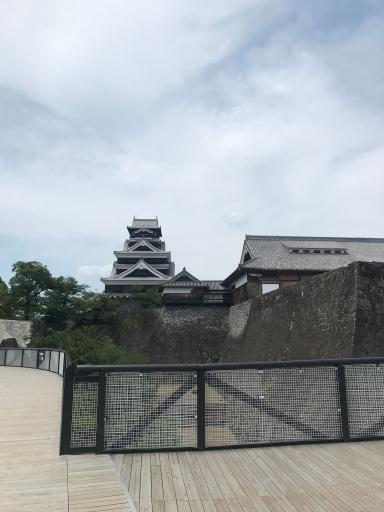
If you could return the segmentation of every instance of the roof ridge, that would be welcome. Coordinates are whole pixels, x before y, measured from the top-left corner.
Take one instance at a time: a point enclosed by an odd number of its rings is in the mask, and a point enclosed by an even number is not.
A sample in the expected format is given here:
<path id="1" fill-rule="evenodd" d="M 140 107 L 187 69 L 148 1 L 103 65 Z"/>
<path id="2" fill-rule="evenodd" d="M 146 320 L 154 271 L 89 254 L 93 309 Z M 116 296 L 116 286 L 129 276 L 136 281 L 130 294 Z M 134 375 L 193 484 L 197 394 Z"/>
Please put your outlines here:
<path id="1" fill-rule="evenodd" d="M 251 235 L 245 234 L 245 240 L 258 240 L 295 241 L 333 241 L 356 242 L 384 242 L 384 238 L 380 238 L 370 237 L 366 238 L 362 237 L 332 237 L 300 236 L 283 236 L 261 235 Z"/>

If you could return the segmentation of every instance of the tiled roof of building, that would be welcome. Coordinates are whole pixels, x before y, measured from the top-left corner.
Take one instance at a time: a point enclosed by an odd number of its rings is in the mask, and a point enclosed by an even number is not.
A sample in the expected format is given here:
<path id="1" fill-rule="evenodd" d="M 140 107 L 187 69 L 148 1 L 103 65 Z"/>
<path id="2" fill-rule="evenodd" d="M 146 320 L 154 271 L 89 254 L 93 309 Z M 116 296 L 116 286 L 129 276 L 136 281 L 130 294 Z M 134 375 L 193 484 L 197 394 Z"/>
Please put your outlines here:
<path id="1" fill-rule="evenodd" d="M 345 266 L 355 261 L 375 261 L 384 262 L 384 238 L 365 238 L 309 237 L 257 236 L 246 235 L 244 253 L 248 250 L 251 259 L 241 264 L 242 268 L 266 270 L 291 270 L 326 271 Z"/>
<path id="2" fill-rule="evenodd" d="M 151 219 L 141 219 L 134 217 L 132 223 L 131 227 L 134 228 L 155 228 L 159 227 L 157 218 Z"/>
<path id="3" fill-rule="evenodd" d="M 213 280 L 207 280 L 203 281 L 169 281 L 163 285 L 166 287 L 183 288 L 207 288 L 213 291 L 220 291 L 226 288 L 221 285 L 221 281 Z"/>
<path id="4" fill-rule="evenodd" d="M 171 280 L 171 282 L 175 282 L 179 281 L 186 282 L 200 282 L 200 280 L 186 270 L 185 266 L 182 271 L 175 275 Z"/>
<path id="5" fill-rule="evenodd" d="M 215 291 L 213 290 L 217 291 L 226 290 L 224 289 L 226 288 L 221 285 L 221 281 L 215 280 L 207 280 L 205 281 L 200 281 L 203 283 L 207 285 L 209 289 L 210 290 Z"/>
<path id="6" fill-rule="evenodd" d="M 171 281 L 171 280 L 166 283 L 166 287 L 181 288 L 200 288 L 208 286 L 201 281 Z"/>

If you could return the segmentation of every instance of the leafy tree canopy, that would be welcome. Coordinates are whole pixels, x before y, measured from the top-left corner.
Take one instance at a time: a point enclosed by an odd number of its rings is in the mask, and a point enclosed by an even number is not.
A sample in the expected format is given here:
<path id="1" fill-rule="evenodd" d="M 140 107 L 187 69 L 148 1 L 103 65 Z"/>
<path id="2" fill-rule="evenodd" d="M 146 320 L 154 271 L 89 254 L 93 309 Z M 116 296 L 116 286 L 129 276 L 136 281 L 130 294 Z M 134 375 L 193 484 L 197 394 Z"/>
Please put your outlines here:
<path id="1" fill-rule="evenodd" d="M 9 293 L 7 284 L 0 278 L 0 318 L 10 318 L 11 316 L 11 310 L 9 302 Z"/>
<path id="2" fill-rule="evenodd" d="M 48 330 L 45 336 L 34 336 L 29 347 L 35 347 L 54 348 L 66 350 L 70 355 L 72 362 L 76 364 L 136 364 L 144 362 L 144 357 L 140 354 L 130 354 L 125 347 L 115 344 L 104 334 L 100 333 L 98 329 L 94 326 L 87 326 L 77 327 L 73 325 L 69 325 L 65 330 L 59 331 L 52 329 Z"/>
<path id="3" fill-rule="evenodd" d="M 0 317 L 12 319 L 34 320 L 34 331 L 30 346 L 60 348 L 67 350 L 75 363 L 80 364 L 142 363 L 142 356 L 129 354 L 125 347 L 114 343 L 110 337 L 114 330 L 114 320 L 121 303 L 127 300 L 126 298 L 111 297 L 105 294 L 92 292 L 86 285 L 80 284 L 72 277 L 53 277 L 46 266 L 36 261 L 18 261 L 12 267 L 13 274 L 8 285 L 0 279 Z M 158 292 L 137 290 L 129 299 L 145 307 L 161 304 L 161 296 Z"/>
<path id="4" fill-rule="evenodd" d="M 53 278 L 47 267 L 36 261 L 23 262 L 18 260 L 12 267 L 14 274 L 9 283 L 10 287 L 9 292 L 11 305 L 15 317 L 25 320 L 32 320 L 41 316 L 44 300 L 44 296 L 48 289 L 52 288 L 54 284 Z"/>

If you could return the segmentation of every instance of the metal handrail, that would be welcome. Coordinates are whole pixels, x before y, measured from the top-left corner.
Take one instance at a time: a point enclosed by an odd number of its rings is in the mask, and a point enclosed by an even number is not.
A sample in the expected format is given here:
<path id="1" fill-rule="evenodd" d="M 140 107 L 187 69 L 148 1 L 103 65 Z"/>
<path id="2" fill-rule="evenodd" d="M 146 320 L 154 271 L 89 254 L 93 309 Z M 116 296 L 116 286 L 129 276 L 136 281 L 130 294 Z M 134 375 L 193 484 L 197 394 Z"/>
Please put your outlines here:
<path id="1" fill-rule="evenodd" d="M 25 348 L 17 347 L 13 348 L 7 347 L 0 347 L 0 366 L 19 367 L 44 370 L 59 374 L 64 377 L 67 369 L 71 364 L 70 355 L 65 351 L 60 349 L 44 348 Z M 25 357 L 25 354 L 33 354 L 36 353 L 35 357 Z M 57 360 L 51 357 L 53 353 L 58 355 Z M 16 357 L 13 357 L 17 354 L 21 354 Z"/>
<path id="2" fill-rule="evenodd" d="M 99 453 L 117 453 L 137 451 L 150 451 L 225 448 L 233 447 L 384 439 L 384 357 L 365 357 L 330 359 L 204 364 L 89 365 L 71 366 L 65 377 L 61 453 L 75 453 L 87 451 Z M 236 407 L 232 410 L 232 403 L 247 408 L 248 419 L 256 430 L 263 427 L 258 424 L 256 419 L 260 414 L 284 433 L 279 439 L 272 436 L 273 442 L 253 441 L 213 445 L 207 442 L 206 430 L 214 407 L 215 420 L 226 422 L 229 417 L 241 423 L 241 419 L 236 420 Z M 154 426 L 161 437 L 161 420 L 182 413 L 183 401 L 188 395 L 193 401 L 189 406 L 195 409 L 193 423 L 196 434 L 195 445 L 169 445 L 166 425 L 164 445 L 154 447 L 144 442 L 145 434 Z M 290 382 L 285 369 L 293 369 L 293 374 L 314 375 L 312 382 L 310 377 L 308 387 L 314 397 L 302 403 L 310 410 L 317 404 L 317 413 L 308 420 L 305 413 L 299 404 L 305 385 Z M 280 383 L 270 397 L 266 388 L 266 396 L 259 396 L 255 389 L 264 387 L 257 379 L 257 374 L 262 374 L 264 370 L 270 370 L 273 379 Z M 145 394 L 146 379 L 150 386 L 160 386 L 151 399 L 146 398 L 146 409 L 142 408 L 140 395 L 133 386 L 141 386 Z M 367 418 L 366 426 L 358 410 L 366 399 L 370 404 L 372 417 Z M 379 405 L 373 389 L 379 384 L 383 389 L 383 400 Z M 327 407 L 327 399 L 332 401 L 332 415 L 328 418 L 327 413 L 322 414 L 322 406 Z M 328 419 L 338 425 L 334 433 L 323 428 Z M 286 394 L 285 385 L 290 395 L 298 401 L 290 405 Z M 146 376 L 138 385 L 135 376 L 128 376 L 134 372 L 140 377 Z M 216 403 L 208 399 L 207 390 L 216 396 Z M 300 435 L 291 439 L 288 434 L 292 429 Z M 164 391 L 162 380 L 168 382 L 168 392 Z M 360 396 L 356 398 L 356 387 L 360 386 Z M 87 439 L 87 444 L 81 445 L 82 439 Z M 172 407 L 178 407 L 177 412 L 172 412 Z M 367 379 L 373 380 L 367 388 Z M 111 440 L 111 431 L 115 437 Z"/>
<path id="3" fill-rule="evenodd" d="M 384 357 L 363 357 L 359 358 L 335 358 L 303 360 L 277 361 L 270 361 L 223 363 L 189 364 L 153 364 L 131 365 L 77 365 L 77 371 L 86 374 L 102 371 L 109 372 L 134 371 L 195 371 L 202 370 L 206 371 L 213 370 L 255 369 L 304 367 L 317 367 L 332 366 L 354 364 L 379 364 L 384 363 Z"/>

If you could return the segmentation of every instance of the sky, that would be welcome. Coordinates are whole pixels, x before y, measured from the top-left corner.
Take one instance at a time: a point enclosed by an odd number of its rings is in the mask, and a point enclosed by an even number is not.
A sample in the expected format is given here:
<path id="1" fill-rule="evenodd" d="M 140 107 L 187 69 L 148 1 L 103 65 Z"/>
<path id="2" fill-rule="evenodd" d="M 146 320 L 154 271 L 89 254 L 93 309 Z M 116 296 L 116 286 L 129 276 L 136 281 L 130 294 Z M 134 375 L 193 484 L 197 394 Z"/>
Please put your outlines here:
<path id="1" fill-rule="evenodd" d="M 161 0 L 67 0 L 61 3 L 50 0 L 0 0 L 0 276 L 7 281 L 11 275 L 11 265 L 18 260 L 36 260 L 46 265 L 54 275 L 68 275 L 101 290 L 100 276 L 109 274 L 115 251 L 122 248 L 132 217 L 159 217 L 164 239 L 179 271 L 184 266 L 200 279 L 223 279 L 238 266 L 245 234 L 384 237 L 384 2 L 380 0 Z"/>

